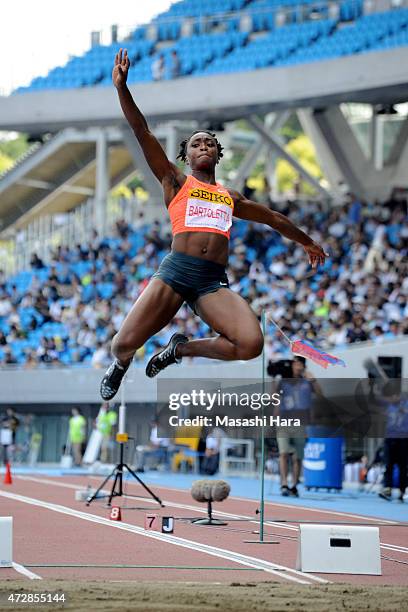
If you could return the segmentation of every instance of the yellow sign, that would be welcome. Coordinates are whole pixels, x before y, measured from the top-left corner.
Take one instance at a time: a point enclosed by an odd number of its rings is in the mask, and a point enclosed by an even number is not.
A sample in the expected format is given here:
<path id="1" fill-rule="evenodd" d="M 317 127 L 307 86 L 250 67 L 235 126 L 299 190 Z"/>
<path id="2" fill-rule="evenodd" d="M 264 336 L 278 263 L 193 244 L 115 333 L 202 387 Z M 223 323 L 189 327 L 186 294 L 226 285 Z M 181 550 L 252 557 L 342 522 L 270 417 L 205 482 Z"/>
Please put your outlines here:
<path id="1" fill-rule="evenodd" d="M 128 434 L 126 433 L 121 433 L 123 434 L 117 433 L 116 436 L 116 441 L 119 442 L 123 443 L 128 441 Z"/>

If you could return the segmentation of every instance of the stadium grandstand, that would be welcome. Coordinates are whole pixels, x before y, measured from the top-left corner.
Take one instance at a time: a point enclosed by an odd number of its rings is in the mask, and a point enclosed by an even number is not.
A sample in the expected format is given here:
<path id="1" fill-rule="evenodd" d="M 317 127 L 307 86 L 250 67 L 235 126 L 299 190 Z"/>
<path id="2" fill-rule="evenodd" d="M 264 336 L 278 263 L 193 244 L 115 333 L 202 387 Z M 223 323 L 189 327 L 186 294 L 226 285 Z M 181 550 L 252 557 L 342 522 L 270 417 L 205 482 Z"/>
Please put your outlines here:
<path id="1" fill-rule="evenodd" d="M 75 57 L 0 100 L 0 129 L 29 134 L 32 145 L 19 161 L 0 177 L 0 237 L 3 242 L 0 285 L 0 364 L 41 370 L 47 367 L 102 368 L 109 362 L 109 344 L 134 300 L 138 297 L 171 244 L 170 228 L 162 204 L 161 188 L 149 170 L 140 148 L 122 117 L 111 81 L 112 59 L 119 47 L 127 47 L 130 58 L 129 87 L 171 160 L 176 160 L 179 141 L 199 125 L 217 131 L 226 151 L 219 170 L 222 181 L 239 190 L 260 163 L 266 180 L 253 197 L 286 214 L 328 248 L 331 257 L 312 279 L 298 249 L 267 228 L 239 221 L 233 229 L 229 273 L 232 287 L 249 301 L 259 316 L 262 308 L 270 308 L 285 332 L 294 338 L 300 334 L 327 349 L 335 349 L 358 365 L 355 375 L 365 375 L 361 358 L 372 351 L 393 353 L 395 342 L 407 347 L 407 287 L 405 263 L 408 126 L 407 108 L 408 9 L 403 3 L 384 0 L 308 1 L 290 0 L 183 0 L 118 41 L 116 27 L 112 27 L 112 44 L 100 45 L 97 38 L 83 56 Z M 212 332 L 184 306 L 174 322 L 139 350 L 134 361 L 137 380 L 142 380 L 142 366 L 176 328 L 196 338 Z M 282 129 L 293 116 L 313 143 L 323 174 L 320 179 L 288 151 Z M 275 166 L 281 158 L 290 165 L 306 190 L 277 193 Z M 266 351 L 269 359 L 289 354 L 271 323 L 267 329 Z M 144 188 L 129 197 L 112 197 L 112 189 L 135 181 Z M 368 117 L 359 133 L 349 115 L 352 108 L 365 109 Z M 163 55 L 165 70 L 160 80 L 153 79 L 153 64 Z M 180 60 L 177 76 L 168 69 L 173 50 Z M 97 401 L 83 384 L 84 397 Z M 259 373 L 259 361 L 253 371 Z"/>
<path id="2" fill-rule="evenodd" d="M 408 312 L 402 244 L 405 211 L 398 201 L 364 208 L 357 201 L 330 211 L 317 202 L 293 202 L 284 204 L 281 210 L 320 241 L 326 240 L 332 255 L 324 267 L 312 280 L 306 278 L 307 264 L 302 258 L 302 248 L 285 243 L 275 232 L 246 223 L 237 224 L 232 237 L 229 276 L 232 288 L 248 299 L 259 316 L 263 305 L 271 309 L 289 336 L 300 334 L 326 349 L 343 348 L 352 343 L 370 341 L 377 343 L 408 334 Z M 29 367 L 51 364 L 94 365 L 101 368 L 109 363 L 109 341 L 118 330 L 123 319 L 170 247 L 171 233 L 167 223 L 133 224 L 117 221 L 115 235 L 100 237 L 95 231 L 91 240 L 71 248 L 59 246 L 48 253 L 47 262 L 33 253 L 29 269 L 2 279 L 0 338 L 0 357 L 3 364 L 21 363 Z M 142 363 L 178 329 L 192 337 L 203 337 L 210 332 L 206 325 L 194 318 L 185 305 L 173 325 L 151 339 L 136 357 Z M 289 352 L 271 323 L 267 330 L 269 358 L 285 355 Z"/>
<path id="3" fill-rule="evenodd" d="M 336 3 L 308 1 L 309 2 L 256 0 L 229 2 L 184 0 L 171 6 L 170 10 L 160 15 L 149 25 L 137 28 L 123 43 L 127 47 L 133 68 L 129 83 L 153 81 L 152 62 L 158 53 L 170 54 L 174 50 L 178 53 L 181 63 L 180 76 L 196 76 L 252 70 L 269 66 L 286 66 L 404 46 L 408 45 L 408 8 L 370 14 L 365 14 L 362 0 L 348 0 Z M 100 85 L 111 85 L 111 71 L 112 57 L 117 49 L 117 43 L 107 46 L 93 46 L 83 57 L 74 57 L 64 66 L 56 67 L 45 77 L 37 77 L 28 86 L 17 89 L 16 93 L 56 89 L 67 89 Z M 172 78 L 168 72 L 165 78 Z"/>

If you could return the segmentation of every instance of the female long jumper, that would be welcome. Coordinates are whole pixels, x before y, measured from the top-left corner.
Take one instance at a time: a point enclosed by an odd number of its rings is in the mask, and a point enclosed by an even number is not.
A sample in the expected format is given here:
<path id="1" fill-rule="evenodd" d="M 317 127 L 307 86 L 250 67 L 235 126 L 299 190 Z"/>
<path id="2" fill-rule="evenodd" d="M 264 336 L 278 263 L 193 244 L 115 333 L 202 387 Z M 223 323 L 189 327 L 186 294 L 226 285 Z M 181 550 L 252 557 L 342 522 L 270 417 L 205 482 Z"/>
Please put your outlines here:
<path id="1" fill-rule="evenodd" d="M 195 132 L 180 144 L 180 158 L 190 166 L 192 174 L 186 175 L 168 159 L 160 144 L 150 130 L 144 117 L 136 105 L 126 84 L 130 64 L 126 50 L 116 55 L 112 76 L 123 112 L 143 150 L 146 159 L 153 173 L 162 185 L 165 204 L 171 221 L 173 238 L 171 252 L 164 259 L 148 285 L 129 312 L 117 334 L 113 337 L 111 350 L 115 359 L 108 369 L 101 383 L 101 395 L 104 400 L 111 400 L 118 391 L 122 379 L 136 351 L 170 322 L 185 301 L 190 305 L 196 314 L 219 335 L 213 338 L 190 340 L 182 334 L 174 334 L 165 348 L 152 357 L 146 368 L 146 376 L 153 377 L 170 364 L 181 362 L 182 358 L 199 356 L 221 360 L 247 360 L 257 357 L 263 349 L 263 338 L 257 317 L 243 298 L 229 289 L 225 268 L 227 264 L 230 232 L 233 217 L 265 224 L 303 246 L 313 267 L 324 263 L 326 254 L 321 247 L 283 215 L 248 199 L 235 190 L 228 189 L 215 181 L 215 168 L 222 154 L 222 148 L 215 135 L 203 130 Z"/>

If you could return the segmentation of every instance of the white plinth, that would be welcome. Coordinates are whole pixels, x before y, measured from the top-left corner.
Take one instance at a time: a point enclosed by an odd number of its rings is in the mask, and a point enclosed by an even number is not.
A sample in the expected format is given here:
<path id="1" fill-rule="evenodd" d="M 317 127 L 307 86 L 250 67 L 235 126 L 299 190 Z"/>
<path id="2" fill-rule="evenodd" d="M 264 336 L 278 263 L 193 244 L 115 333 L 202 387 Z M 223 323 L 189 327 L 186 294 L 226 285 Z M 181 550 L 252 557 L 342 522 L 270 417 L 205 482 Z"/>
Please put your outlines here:
<path id="1" fill-rule="evenodd" d="M 299 528 L 298 545 L 297 569 L 306 572 L 329 573 L 360 574 L 381 575 L 381 566 L 379 528 L 370 526 L 330 525 L 318 525 L 300 524 Z"/>
<path id="2" fill-rule="evenodd" d="M 0 567 L 12 567 L 12 541 L 13 517 L 0 517 Z"/>

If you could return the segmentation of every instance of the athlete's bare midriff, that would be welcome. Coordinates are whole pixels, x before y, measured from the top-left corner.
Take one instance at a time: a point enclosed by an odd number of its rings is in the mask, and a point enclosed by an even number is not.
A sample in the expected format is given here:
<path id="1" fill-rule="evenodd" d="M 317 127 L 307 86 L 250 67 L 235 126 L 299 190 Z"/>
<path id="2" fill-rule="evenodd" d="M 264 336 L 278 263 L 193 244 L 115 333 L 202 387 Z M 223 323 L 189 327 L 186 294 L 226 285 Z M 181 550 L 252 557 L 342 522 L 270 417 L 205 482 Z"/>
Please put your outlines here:
<path id="1" fill-rule="evenodd" d="M 173 237 L 172 246 L 173 251 L 200 258 L 217 263 L 221 264 L 225 266 L 228 260 L 228 239 L 224 236 L 216 233 L 208 232 L 182 232 Z"/>

